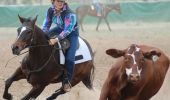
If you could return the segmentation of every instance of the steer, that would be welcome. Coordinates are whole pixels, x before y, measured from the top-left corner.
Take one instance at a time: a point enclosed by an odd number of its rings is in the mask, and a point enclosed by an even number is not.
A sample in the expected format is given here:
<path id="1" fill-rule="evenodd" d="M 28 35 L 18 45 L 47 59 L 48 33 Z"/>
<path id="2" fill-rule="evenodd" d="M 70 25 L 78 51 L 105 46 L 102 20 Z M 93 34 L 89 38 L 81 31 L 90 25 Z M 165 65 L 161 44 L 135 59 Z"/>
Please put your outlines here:
<path id="1" fill-rule="evenodd" d="M 113 65 L 103 86 L 101 91 L 100 100 L 148 100 L 158 92 L 162 85 L 166 74 L 170 64 L 169 59 L 162 51 L 157 48 L 144 45 L 139 45 L 133 44 L 125 50 L 111 49 L 106 50 L 106 53 L 111 56 L 115 58 L 119 58 L 117 62 Z"/>

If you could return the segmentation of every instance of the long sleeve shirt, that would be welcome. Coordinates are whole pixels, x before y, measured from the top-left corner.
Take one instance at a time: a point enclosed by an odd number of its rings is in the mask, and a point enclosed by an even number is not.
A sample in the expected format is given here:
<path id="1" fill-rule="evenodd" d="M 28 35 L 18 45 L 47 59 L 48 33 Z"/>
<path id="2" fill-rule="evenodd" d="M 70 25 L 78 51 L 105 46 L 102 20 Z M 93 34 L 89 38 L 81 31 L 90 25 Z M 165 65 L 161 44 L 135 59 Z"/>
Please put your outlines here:
<path id="1" fill-rule="evenodd" d="M 77 23 L 76 14 L 72 13 L 65 14 L 63 20 L 62 17 L 64 15 L 60 15 L 65 13 L 61 13 L 64 11 L 69 9 L 67 5 L 64 5 L 63 9 L 61 10 L 63 11 L 59 13 L 61 14 L 55 14 L 55 7 L 53 6 L 49 8 L 47 12 L 46 17 L 43 24 L 43 30 L 44 32 L 48 32 L 50 28 L 52 23 L 56 24 L 57 26 L 58 27 L 63 30 L 61 33 L 60 32 L 57 38 L 60 40 L 61 40 L 68 36 L 72 31 L 74 31 L 75 28 L 77 28 L 77 24 L 75 23 Z"/>

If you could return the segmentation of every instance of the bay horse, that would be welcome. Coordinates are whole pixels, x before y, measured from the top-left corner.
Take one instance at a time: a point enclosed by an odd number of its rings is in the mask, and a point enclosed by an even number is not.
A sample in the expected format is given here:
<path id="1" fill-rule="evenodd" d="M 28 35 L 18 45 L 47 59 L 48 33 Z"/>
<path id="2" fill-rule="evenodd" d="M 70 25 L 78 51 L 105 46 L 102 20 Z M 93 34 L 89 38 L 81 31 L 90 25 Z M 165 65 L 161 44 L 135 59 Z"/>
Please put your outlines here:
<path id="1" fill-rule="evenodd" d="M 21 79 L 25 79 L 32 85 L 32 89 L 30 91 L 26 96 L 22 98 L 22 100 L 26 100 L 35 99 L 39 96 L 46 86 L 50 84 L 51 83 L 57 83 L 62 82 L 63 78 L 63 75 L 65 67 L 59 63 L 59 47 L 58 45 L 54 46 L 49 45 L 48 40 L 45 34 L 35 23 L 37 19 L 37 16 L 33 19 L 29 18 L 25 18 L 21 17 L 18 14 L 21 24 L 22 24 L 20 28 L 18 28 L 18 36 L 16 40 L 13 44 L 12 46 L 12 50 L 13 54 L 18 55 L 19 55 L 22 50 L 26 48 L 28 48 L 28 52 L 24 58 L 23 59 L 20 66 L 16 69 L 15 73 L 9 78 L 6 80 L 5 84 L 5 88 L 3 96 L 3 98 L 10 100 L 12 99 L 12 95 L 8 92 L 8 90 L 12 83 Z M 79 83 L 81 80 L 85 86 L 89 89 L 93 89 L 92 83 L 94 72 L 94 70 L 93 59 L 82 63 L 76 64 L 75 67 L 72 81 L 70 82 L 72 86 L 72 87 Z M 58 95 L 66 93 L 63 88 L 62 86 L 60 89 L 59 89 L 49 97 L 48 96 L 47 100 L 51 100 L 55 99 Z M 87 41 L 85 43 L 87 44 L 90 50 L 89 52 L 93 54 L 90 46 Z"/>
<path id="2" fill-rule="evenodd" d="M 114 63 L 112 67 L 110 70 L 107 78 L 102 88 L 100 98 L 99 100 L 149 100 L 158 92 L 161 87 L 163 83 L 170 64 L 169 58 L 159 49 L 158 48 L 145 45 L 141 45 L 131 44 L 127 49 L 123 49 L 123 50 L 113 48 L 111 49 L 106 50 L 106 53 L 112 57 L 117 58 L 119 58 L 115 64 Z"/>
<path id="3" fill-rule="evenodd" d="M 114 3 L 116 4 L 101 4 L 102 10 L 101 16 L 98 16 L 96 11 L 94 8 L 93 10 L 91 6 L 94 6 L 92 5 L 83 5 L 77 8 L 76 9 L 76 13 L 78 18 L 79 26 L 80 26 L 82 31 L 84 31 L 83 25 L 82 24 L 85 16 L 90 16 L 97 17 L 99 19 L 97 24 L 96 31 L 98 31 L 98 28 L 103 18 L 106 23 L 108 27 L 109 31 L 111 31 L 111 29 L 109 23 L 107 19 L 108 14 L 113 10 L 114 10 L 118 13 L 121 14 L 121 10 L 120 5 L 119 3 Z"/>

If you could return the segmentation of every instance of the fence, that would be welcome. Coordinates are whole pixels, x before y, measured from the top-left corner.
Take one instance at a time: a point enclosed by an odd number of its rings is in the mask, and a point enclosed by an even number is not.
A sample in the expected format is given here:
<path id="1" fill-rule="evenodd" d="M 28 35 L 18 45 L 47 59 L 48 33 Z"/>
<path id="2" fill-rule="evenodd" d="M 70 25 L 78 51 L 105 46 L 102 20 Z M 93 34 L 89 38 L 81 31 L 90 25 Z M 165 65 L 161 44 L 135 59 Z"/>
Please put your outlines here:
<path id="1" fill-rule="evenodd" d="M 109 14 L 108 18 L 109 22 L 125 22 L 130 21 L 149 22 L 170 22 L 170 2 L 166 1 L 168 2 L 160 2 L 144 3 L 140 2 L 134 3 L 120 3 L 121 7 L 122 14 L 120 14 L 120 15 L 115 12 L 114 11 Z M 36 5 L 32 6 L 26 5 L 28 6 L 7 6 L 9 7 L 4 6 L 0 6 L 0 27 L 14 27 L 19 26 L 18 14 L 25 17 L 30 17 L 38 15 L 38 17 L 37 24 L 42 25 L 43 21 L 45 17 L 45 14 L 50 5 Z M 85 18 L 85 23 L 96 23 L 97 19 L 93 17 L 89 17 L 89 16 Z M 80 5 L 73 3 L 75 4 L 71 4 L 71 8 L 74 10 Z"/>

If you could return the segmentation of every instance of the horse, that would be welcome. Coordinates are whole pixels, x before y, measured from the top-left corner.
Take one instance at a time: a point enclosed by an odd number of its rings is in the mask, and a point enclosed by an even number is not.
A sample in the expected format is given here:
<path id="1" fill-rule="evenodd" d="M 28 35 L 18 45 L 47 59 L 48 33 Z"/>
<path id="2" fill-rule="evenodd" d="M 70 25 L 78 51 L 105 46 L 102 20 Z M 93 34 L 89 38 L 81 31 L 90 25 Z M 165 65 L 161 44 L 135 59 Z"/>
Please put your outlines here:
<path id="1" fill-rule="evenodd" d="M 90 16 L 97 17 L 99 19 L 97 24 L 96 31 L 98 31 L 98 28 L 103 18 L 106 23 L 108 27 L 109 31 L 111 31 L 111 29 L 109 23 L 107 19 L 108 14 L 113 10 L 114 10 L 118 13 L 121 14 L 121 11 L 120 4 L 118 3 L 115 4 L 101 4 L 102 10 L 101 16 L 98 16 L 96 10 L 92 9 L 92 5 L 83 5 L 77 8 L 76 9 L 76 13 L 78 18 L 79 26 L 80 26 L 82 31 L 84 31 L 83 25 L 82 25 L 84 17 L 86 16 Z"/>
<path id="2" fill-rule="evenodd" d="M 3 96 L 3 98 L 10 100 L 12 99 L 12 95 L 8 92 L 8 90 L 12 83 L 21 79 L 26 79 L 28 83 L 32 84 L 32 88 L 28 94 L 24 96 L 21 100 L 26 100 L 35 99 L 39 96 L 46 86 L 50 84 L 51 83 L 58 83 L 63 81 L 63 74 L 65 69 L 65 65 L 61 65 L 59 62 L 59 50 L 61 50 L 61 48 L 58 43 L 54 46 L 49 45 L 47 37 L 43 31 L 35 24 L 37 19 L 37 17 L 33 18 L 34 19 L 29 18 L 25 18 L 18 15 L 20 21 L 22 25 L 18 29 L 18 36 L 16 40 L 12 45 L 12 50 L 13 54 L 18 55 L 20 55 L 22 50 L 23 50 L 28 47 L 28 52 L 24 57 L 22 60 L 21 65 L 17 68 L 15 72 L 11 77 L 6 80 L 5 84 L 5 88 Z M 93 84 L 94 68 L 93 59 L 86 61 L 75 65 L 75 67 L 72 81 L 70 83 L 72 87 L 82 81 L 85 86 L 89 89 L 93 89 Z M 67 93 L 64 91 L 63 86 L 56 91 L 51 96 L 46 99 L 48 100 L 52 100 L 56 98 L 61 94 Z M 89 49 L 89 51 L 93 57 L 92 49 L 87 41 L 85 39 L 85 43 Z"/>
<path id="3" fill-rule="evenodd" d="M 153 96 L 158 92 L 161 87 L 163 83 L 170 64 L 169 58 L 159 49 L 155 47 L 153 47 L 146 45 L 141 45 L 131 44 L 127 49 L 123 49 L 123 50 L 113 48 L 111 49 L 106 50 L 106 53 L 112 57 L 117 58 L 119 58 L 115 64 L 114 64 L 110 70 L 107 78 L 102 88 L 99 100 L 150 100 L 152 96 Z"/>

